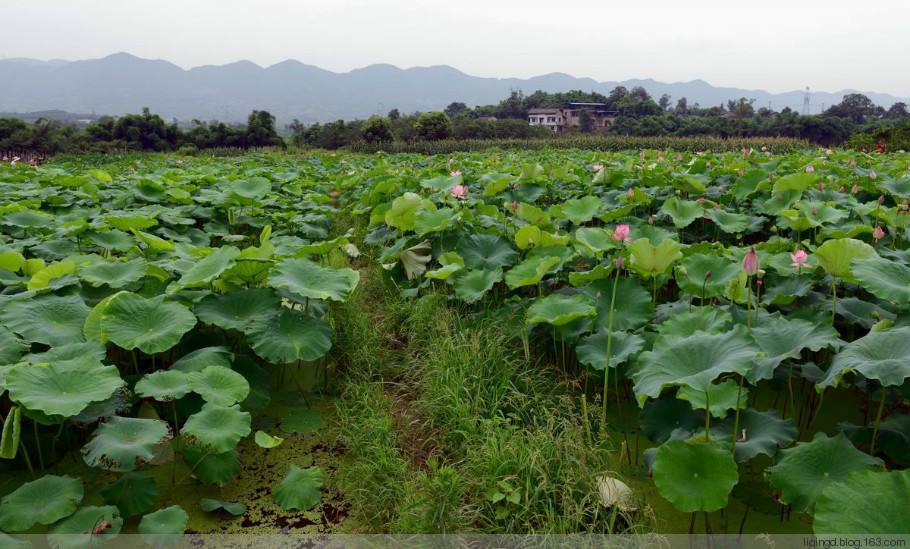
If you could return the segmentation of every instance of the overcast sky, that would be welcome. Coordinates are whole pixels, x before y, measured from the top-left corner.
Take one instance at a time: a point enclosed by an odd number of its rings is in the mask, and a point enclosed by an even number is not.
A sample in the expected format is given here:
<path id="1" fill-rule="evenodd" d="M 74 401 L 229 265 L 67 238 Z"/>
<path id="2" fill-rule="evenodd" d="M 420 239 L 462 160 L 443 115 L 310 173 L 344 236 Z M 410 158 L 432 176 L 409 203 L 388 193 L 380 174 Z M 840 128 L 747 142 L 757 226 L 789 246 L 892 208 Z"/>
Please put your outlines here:
<path id="1" fill-rule="evenodd" d="M 166 59 L 184 67 L 248 59 L 264 66 L 290 58 L 340 72 L 375 63 L 389 63 L 403 67 L 448 64 L 474 76 L 525 77 L 556 71 L 603 80 L 652 78 L 663 81 L 706 80 L 715 85 L 765 89 L 776 93 L 810 86 L 820 92 L 851 88 L 910 96 L 910 3 L 906 0 L 763 0 L 755 3 L 720 0 L 623 1 L 579 0 L 564 2 L 525 0 L 0 0 L 5 6 L 0 24 L 0 56 L 11 57 L 82 59 L 126 51 L 142 57 Z"/>

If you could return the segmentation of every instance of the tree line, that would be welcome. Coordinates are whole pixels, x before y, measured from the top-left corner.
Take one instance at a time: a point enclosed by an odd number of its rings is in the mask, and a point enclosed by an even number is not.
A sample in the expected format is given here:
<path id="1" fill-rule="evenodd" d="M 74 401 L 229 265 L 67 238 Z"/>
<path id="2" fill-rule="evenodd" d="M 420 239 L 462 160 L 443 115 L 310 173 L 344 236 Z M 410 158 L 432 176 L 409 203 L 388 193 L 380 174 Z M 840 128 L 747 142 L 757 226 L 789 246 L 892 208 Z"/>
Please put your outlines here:
<path id="1" fill-rule="evenodd" d="M 20 150 L 48 154 L 66 152 L 138 150 L 157 151 L 287 146 L 335 149 L 362 143 L 379 147 L 386 143 L 447 140 L 559 138 L 543 127 L 527 124 L 528 111 L 535 108 L 560 107 L 570 102 L 600 103 L 616 114 L 607 130 L 594 130 L 590 116 L 582 118 L 582 124 L 573 133 L 603 131 L 609 135 L 652 137 L 656 136 L 773 137 L 794 137 L 827 146 L 844 145 L 867 149 L 910 149 L 910 113 L 905 103 L 896 103 L 886 110 L 861 94 L 849 94 L 819 115 L 802 115 L 787 107 L 779 111 L 763 107 L 756 109 L 752 99 L 732 99 L 723 104 L 707 107 L 689 103 L 685 96 L 674 103 L 668 94 L 654 100 L 643 87 L 618 87 L 609 94 L 575 91 L 560 93 L 535 92 L 527 96 L 517 90 L 497 104 L 471 108 L 460 102 L 452 102 L 443 111 L 405 114 L 394 108 L 385 116 L 373 116 L 365 120 L 305 124 L 296 119 L 284 127 L 284 137 L 277 131 L 275 117 L 265 110 L 252 111 L 245 125 L 194 120 L 182 128 L 176 121 L 168 122 L 144 108 L 141 114 L 102 118 L 81 128 L 69 123 L 40 119 L 31 124 L 15 118 L 0 118 L 0 150 Z"/>
<path id="2" fill-rule="evenodd" d="M 182 150 L 186 152 L 198 149 L 229 147 L 236 148 L 285 146 L 285 140 L 277 133 L 275 117 L 267 111 L 261 110 L 254 111 L 249 115 L 246 125 L 193 120 L 188 128 L 181 128 L 175 120 L 169 123 L 146 108 L 139 114 L 130 114 L 115 118 L 107 116 L 81 127 L 74 124 L 39 118 L 31 124 L 16 118 L 0 118 L 0 151 L 25 151 L 47 155 L 61 153 L 133 151 L 167 151 Z"/>

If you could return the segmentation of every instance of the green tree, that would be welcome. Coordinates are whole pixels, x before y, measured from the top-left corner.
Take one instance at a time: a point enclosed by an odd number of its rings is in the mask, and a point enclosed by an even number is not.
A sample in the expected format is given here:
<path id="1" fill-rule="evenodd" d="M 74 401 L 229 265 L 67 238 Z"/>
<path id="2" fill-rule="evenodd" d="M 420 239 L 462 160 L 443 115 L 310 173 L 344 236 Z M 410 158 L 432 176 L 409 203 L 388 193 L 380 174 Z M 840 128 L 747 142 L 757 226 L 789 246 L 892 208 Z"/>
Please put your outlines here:
<path id="1" fill-rule="evenodd" d="M 246 135 L 247 145 L 255 147 L 274 146 L 282 146 L 284 143 L 275 128 L 275 117 L 267 111 L 263 110 L 255 110 L 248 116 Z"/>
<path id="2" fill-rule="evenodd" d="M 589 110 L 585 109 L 580 112 L 579 117 L 579 128 L 582 133 L 591 133 L 594 128 L 594 120 L 592 115 Z"/>
<path id="3" fill-rule="evenodd" d="M 383 143 L 392 141 L 394 137 L 391 126 L 390 121 L 386 118 L 374 115 L 365 122 L 361 128 L 361 136 L 363 140 L 369 143 Z"/>
<path id="4" fill-rule="evenodd" d="M 469 110 L 465 103 L 461 102 L 452 102 L 445 108 L 444 112 L 450 119 L 454 119 L 460 115 L 464 114 Z"/>
<path id="5" fill-rule="evenodd" d="M 825 111 L 824 115 L 846 118 L 857 124 L 861 124 L 865 122 L 866 118 L 875 114 L 877 110 L 876 105 L 867 96 L 858 93 L 846 94 L 842 101 L 838 104 L 832 106 Z"/>
<path id="6" fill-rule="evenodd" d="M 425 140 L 438 140 L 445 139 L 451 136 L 452 130 L 452 125 L 450 119 L 442 112 L 429 112 L 420 114 L 415 124 L 415 129 L 419 138 Z"/>

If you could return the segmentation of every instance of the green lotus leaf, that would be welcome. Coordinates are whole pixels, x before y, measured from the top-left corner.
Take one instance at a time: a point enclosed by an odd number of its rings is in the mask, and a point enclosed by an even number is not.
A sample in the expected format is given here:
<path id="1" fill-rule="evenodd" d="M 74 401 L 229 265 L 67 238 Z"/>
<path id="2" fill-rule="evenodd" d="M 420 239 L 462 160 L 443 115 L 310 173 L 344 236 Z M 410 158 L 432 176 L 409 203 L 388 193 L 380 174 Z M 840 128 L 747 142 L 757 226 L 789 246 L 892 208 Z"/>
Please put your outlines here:
<path id="1" fill-rule="evenodd" d="M 168 293 L 174 293 L 182 289 L 208 286 L 214 280 L 227 270 L 233 266 L 235 260 L 241 253 L 238 248 L 231 246 L 226 246 L 216 249 L 197 262 L 189 269 L 183 273 L 180 279 L 167 288 Z"/>
<path id="2" fill-rule="evenodd" d="M 246 507 L 243 503 L 235 502 L 230 502 L 207 498 L 202 498 L 200 501 L 200 507 L 203 511 L 210 512 L 222 509 L 232 515 L 239 516 L 246 512 Z"/>
<path id="3" fill-rule="evenodd" d="M 33 364 L 42 364 L 81 359 L 83 360 L 90 359 L 100 362 L 104 360 L 107 356 L 106 349 L 98 343 L 91 341 L 84 341 L 53 347 L 45 352 L 37 353 L 31 353 L 24 356 L 23 360 Z"/>
<path id="4" fill-rule="evenodd" d="M 254 322 L 247 332 L 249 343 L 257 355 L 271 362 L 278 363 L 287 363 L 299 360 L 312 361 L 322 357 L 331 347 L 332 330 L 325 321 L 285 308 L 267 319 Z"/>
<path id="5" fill-rule="evenodd" d="M 81 480 L 67 476 L 46 475 L 38 479 L 24 484 L 0 500 L 0 530 L 7 532 L 21 532 L 29 529 L 36 524 L 51 524 L 73 513 L 83 498 L 84 492 Z"/>
<path id="6" fill-rule="evenodd" d="M 473 303 L 479 300 L 497 283 L 503 280 L 503 274 L 501 269 L 497 268 L 492 270 L 462 270 L 450 278 L 455 291 L 455 296 L 466 303 Z"/>
<path id="7" fill-rule="evenodd" d="M 292 464 L 287 475 L 273 490 L 273 496 L 277 504 L 286 511 L 295 510 L 307 510 L 319 503 L 321 496 L 321 490 L 325 477 L 320 467 L 313 467 L 302 469 L 296 465 Z"/>
<path id="8" fill-rule="evenodd" d="M 629 245 L 631 256 L 630 264 L 643 278 L 653 278 L 662 274 L 676 261 L 682 257 L 683 246 L 674 240 L 665 239 L 657 246 L 652 245 L 648 238 L 640 238 Z"/>
<path id="9" fill-rule="evenodd" d="M 583 294 L 568 295 L 560 294 L 552 294 L 535 300 L 527 310 L 527 324 L 546 323 L 556 326 L 561 326 L 579 318 L 595 316 L 597 311 L 589 297 Z"/>
<path id="10" fill-rule="evenodd" d="M 797 298 L 806 296 L 813 289 L 812 278 L 803 276 L 801 277 L 790 277 L 774 281 L 769 284 L 761 297 L 763 304 L 770 305 L 789 305 L 796 301 Z"/>
<path id="11" fill-rule="evenodd" d="M 652 471 L 654 483 L 660 495 L 669 501 L 681 512 L 713 512 L 725 507 L 730 493 L 739 480 L 737 466 L 729 449 L 715 444 L 692 442 L 680 440 L 671 440 L 662 445 L 657 451 Z"/>
<path id="12" fill-rule="evenodd" d="M 118 509 L 113 506 L 87 506 L 79 509 L 72 515 L 51 527 L 47 536 L 47 542 L 54 549 L 96 547 L 117 536 L 122 528 L 123 522 Z M 101 533 L 96 534 L 92 531 L 102 523 L 107 523 L 107 528 Z"/>
<path id="13" fill-rule="evenodd" d="M 89 313 L 89 309 L 78 295 L 62 296 L 49 294 L 26 300 L 10 301 L 0 313 L 0 321 L 11 331 L 21 336 L 25 341 L 45 344 L 51 346 L 65 345 L 83 340 L 82 328 Z"/>
<path id="14" fill-rule="evenodd" d="M 444 208 L 437 210 L 420 210 L 415 214 L 414 223 L 414 229 L 417 235 L 422 236 L 431 233 L 441 232 L 447 229 L 451 223 L 456 217 L 456 211 L 450 208 Z"/>
<path id="15" fill-rule="evenodd" d="M 866 335 L 846 345 L 834 358 L 824 378 L 816 385 L 819 390 L 839 384 L 843 376 L 849 373 L 858 373 L 869 379 L 878 380 L 883 386 L 901 386 L 910 375 L 910 326 L 883 331 L 871 331 Z"/>
<path id="16" fill-rule="evenodd" d="M 337 301 L 346 301 L 358 284 L 359 278 L 359 272 L 347 268 L 337 269 L 328 267 L 324 267 L 305 259 L 287 259 L 276 265 L 269 277 L 269 282 L 272 287 L 278 289 L 285 289 L 303 297 L 314 299 L 325 299 Z"/>
<path id="17" fill-rule="evenodd" d="M 1 532 L 0 533 L 0 547 L 7 549 L 32 549 L 34 546 L 29 540 L 23 539 Z"/>
<path id="18" fill-rule="evenodd" d="M 706 216 L 714 222 L 720 229 L 724 233 L 732 234 L 743 233 L 749 226 L 749 217 L 743 214 L 730 212 L 719 208 L 710 208 L 705 210 Z"/>
<path id="19" fill-rule="evenodd" d="M 686 338 L 698 332 L 705 332 L 715 334 L 727 332 L 732 323 L 732 317 L 729 312 L 721 308 L 707 307 L 698 307 L 679 314 L 675 314 L 660 324 L 658 330 L 660 346 L 668 344 L 672 340 Z"/>
<path id="20" fill-rule="evenodd" d="M 123 517 L 130 517 L 139 515 L 149 510 L 159 498 L 159 488 L 153 476 L 134 472 L 123 475 L 112 484 L 105 486 L 99 490 L 106 504 L 116 506 Z"/>
<path id="21" fill-rule="evenodd" d="M 126 252 L 134 245 L 134 241 L 127 232 L 116 229 L 112 229 L 104 232 L 94 231 L 86 234 L 87 239 L 93 244 L 101 248 L 115 251 Z"/>
<path id="22" fill-rule="evenodd" d="M 737 463 L 742 463 L 750 460 L 760 454 L 772 457 L 778 452 L 779 448 L 791 442 L 797 438 L 797 430 L 791 418 L 783 419 L 773 410 L 762 412 L 749 408 L 745 408 L 740 411 L 735 456 Z M 732 438 L 732 431 L 735 420 L 731 415 L 715 428 L 712 424 L 712 431 Z"/>
<path id="23" fill-rule="evenodd" d="M 142 517 L 138 527 L 138 532 L 144 542 L 155 547 L 175 544 L 180 540 L 187 527 L 189 516 L 185 510 L 177 504 L 148 514 Z"/>
<path id="24" fill-rule="evenodd" d="M 514 212 L 517 217 L 537 227 L 545 227 L 551 225 L 551 221 L 549 213 L 531 204 L 520 202 L 517 208 Z"/>
<path id="25" fill-rule="evenodd" d="M 877 297 L 901 305 L 910 304 L 910 268 L 901 262 L 893 261 L 879 257 L 872 257 L 865 259 L 854 260 L 852 264 L 853 273 L 863 287 Z"/>
<path id="26" fill-rule="evenodd" d="M 79 276 L 87 282 L 95 286 L 106 285 L 112 288 L 122 288 L 143 278 L 147 270 L 147 262 L 140 257 L 125 261 L 107 261 L 95 263 L 79 270 Z"/>
<path id="27" fill-rule="evenodd" d="M 28 344 L 20 340 L 10 331 L 6 328 L 0 325 L 0 364 L 11 364 L 16 362 L 30 349 Z"/>
<path id="28" fill-rule="evenodd" d="M 123 294 L 128 292 L 120 291 L 106 297 L 93 307 L 85 319 L 82 329 L 83 334 L 86 340 L 104 345 L 108 340 L 107 336 L 102 329 L 102 321 L 104 313 L 111 301 Z"/>
<path id="29" fill-rule="evenodd" d="M 674 225 L 677 229 L 682 229 L 686 227 L 702 215 L 704 210 L 701 204 L 695 201 L 681 200 L 674 196 L 667 199 L 661 207 L 660 212 L 671 217 Z"/>
<path id="30" fill-rule="evenodd" d="M 818 176 L 813 173 L 801 172 L 794 172 L 781 177 L 776 180 L 772 188 L 772 194 L 779 194 L 789 191 L 794 191 L 801 192 L 814 185 L 819 180 Z"/>
<path id="31" fill-rule="evenodd" d="M 228 348 L 221 346 L 215 346 L 198 349 L 183 356 L 175 362 L 174 362 L 170 369 L 187 373 L 197 371 L 201 371 L 209 366 L 220 366 L 231 368 L 233 355 Z"/>
<path id="32" fill-rule="evenodd" d="M 428 241 L 423 241 L 417 244 L 403 250 L 399 253 L 397 259 L 400 261 L 408 279 L 412 280 L 423 274 L 426 270 L 426 266 L 432 259 L 432 248 Z M 389 265 L 384 267 L 390 269 L 394 267 L 394 262 Z"/>
<path id="33" fill-rule="evenodd" d="M 407 192 L 393 200 L 389 209 L 385 212 L 384 217 L 385 223 L 390 226 L 397 228 L 403 232 L 413 230 L 415 225 L 416 216 L 419 211 L 424 210 L 436 210 L 436 206 L 431 201 L 427 200 L 412 192 Z"/>
<path id="34" fill-rule="evenodd" d="M 513 289 L 525 286 L 531 286 L 536 285 L 548 274 L 556 270 L 554 268 L 561 264 L 561 258 L 554 256 L 539 256 L 535 257 L 531 257 L 509 270 L 505 275 L 505 281 L 509 288 Z"/>
<path id="35" fill-rule="evenodd" d="M 574 271 L 569 273 L 568 277 L 570 285 L 574 287 L 584 286 L 592 282 L 593 282 L 605 279 L 610 276 L 613 270 L 612 265 L 606 266 L 602 264 L 598 264 L 593 269 L 586 271 Z"/>
<path id="36" fill-rule="evenodd" d="M 238 450 L 214 454 L 201 448 L 190 446 L 185 449 L 184 460 L 187 466 L 193 470 L 193 475 L 201 482 L 206 485 L 213 485 L 224 487 L 239 474 L 241 468 Z"/>
<path id="37" fill-rule="evenodd" d="M 813 521 L 813 531 L 817 534 L 892 534 L 905 535 L 910 529 L 910 515 L 907 511 L 910 507 L 910 470 L 885 472 L 863 471 L 850 473 L 843 481 L 828 484 L 817 499 Z"/>
<path id="38" fill-rule="evenodd" d="M 291 434 L 305 434 L 313 432 L 325 427 L 326 423 L 318 410 L 313 409 L 299 408 L 283 416 L 281 420 L 280 427 L 283 432 Z"/>
<path id="39" fill-rule="evenodd" d="M 19 251 L 4 249 L 6 250 L 0 250 L 0 270 L 4 270 L 12 272 L 17 272 L 24 268 L 26 263 L 26 258 Z"/>
<path id="40" fill-rule="evenodd" d="M 246 379 L 240 374 L 228 368 L 216 365 L 207 367 L 201 371 L 190 372 L 187 376 L 188 385 L 192 391 L 200 395 L 205 401 L 223 406 L 228 406 L 242 401 L 248 396 L 250 388 Z"/>
<path id="41" fill-rule="evenodd" d="M 183 335 L 192 329 L 196 323 L 196 318 L 190 310 L 179 304 L 165 301 L 165 296 L 161 295 L 151 298 L 144 298 L 134 293 L 123 293 L 110 301 L 102 314 L 101 329 L 110 341 L 123 348 L 129 350 L 137 348 L 147 354 L 153 354 L 169 350 L 179 342 Z"/>
<path id="42" fill-rule="evenodd" d="M 617 244 L 611 237 L 611 232 L 599 227 L 581 227 L 574 234 L 574 239 L 586 252 L 597 254 L 615 248 Z"/>
<path id="43" fill-rule="evenodd" d="M 835 330 L 829 323 L 816 323 L 796 318 L 787 318 L 777 312 L 763 319 L 758 326 L 753 327 L 751 334 L 761 349 L 768 356 L 756 359 L 756 368 L 747 376 L 752 383 L 762 379 L 771 379 L 775 368 L 785 359 L 798 359 L 804 348 L 814 352 L 826 347 L 838 348 L 841 343 Z"/>
<path id="44" fill-rule="evenodd" d="M 162 420 L 121 417 L 113 417 L 108 422 L 100 424 L 95 431 L 92 439 L 83 449 L 84 460 L 88 465 L 112 471 L 123 472 L 131 471 L 153 460 L 161 447 L 173 438 L 168 424 Z"/>
<path id="45" fill-rule="evenodd" d="M 158 224 L 156 219 L 141 215 L 106 215 L 105 222 L 109 225 L 121 231 L 130 231 L 136 229 L 145 229 L 156 226 Z"/>
<path id="46" fill-rule="evenodd" d="M 430 279 L 447 280 L 450 276 L 464 267 L 464 261 L 462 257 L 455 252 L 447 252 L 442 254 L 437 258 L 442 267 L 435 270 L 426 272 L 425 277 Z"/>
<path id="47" fill-rule="evenodd" d="M 883 453 L 888 456 L 892 463 L 904 466 L 910 465 L 910 415 L 893 414 L 881 420 L 878 430 L 876 441 L 876 448 L 880 448 Z M 838 426 L 856 446 L 870 447 L 872 436 L 875 430 L 874 424 L 864 426 L 842 423 Z"/>
<path id="48" fill-rule="evenodd" d="M 243 411 L 237 406 L 223 406 L 211 403 L 206 403 L 199 412 L 189 417 L 182 428 L 181 435 L 193 443 L 215 453 L 223 453 L 234 449 L 239 441 L 250 434 L 251 417 L 249 413 Z"/>
<path id="49" fill-rule="evenodd" d="M 146 248 L 156 251 L 172 251 L 175 245 L 170 241 L 159 237 L 153 234 L 134 229 L 132 229 L 132 233 L 142 242 L 148 247 Z"/>
<path id="50" fill-rule="evenodd" d="M 688 433 L 704 426 L 704 419 L 703 415 L 693 410 L 689 404 L 669 394 L 665 394 L 656 399 L 650 400 L 643 406 L 640 418 L 640 426 L 643 433 L 651 440 L 659 444 L 664 443 L 672 437 L 673 433 L 684 432 Z"/>
<path id="51" fill-rule="evenodd" d="M 594 300 L 597 310 L 596 323 L 599 329 L 605 329 L 609 323 L 611 299 L 614 281 L 617 285 L 616 298 L 613 304 L 613 319 L 611 329 L 618 331 L 627 331 L 634 330 L 646 324 L 651 320 L 652 312 L 652 298 L 634 278 L 622 277 L 617 280 L 613 279 L 604 279 L 596 280 L 584 289 L 584 293 Z"/>
<path id="52" fill-rule="evenodd" d="M 640 367 L 631 374 L 634 384 L 633 389 L 640 406 L 649 398 L 656 398 L 665 387 L 676 386 L 687 386 L 699 391 L 708 392 L 713 381 L 723 374 L 730 373 L 747 374 L 753 367 L 752 361 L 759 351 L 744 327 L 738 326 L 732 330 L 724 333 L 714 334 L 699 332 L 685 338 L 673 340 L 669 343 L 655 347 L 653 351 L 642 353 L 639 358 Z"/>
<path id="53" fill-rule="evenodd" d="M 2 434 L 0 434 L 0 459 L 14 459 L 17 454 L 20 442 L 21 432 L 21 409 L 17 406 L 12 406 L 4 419 L 2 429 Z M 0 379 L 0 387 L 4 384 Z"/>
<path id="54" fill-rule="evenodd" d="M 681 263 L 681 267 L 676 274 L 676 281 L 682 290 L 698 298 L 706 298 L 722 296 L 728 284 L 738 276 L 741 269 L 740 265 L 736 262 L 720 256 L 704 254 L 697 254 L 685 258 Z"/>
<path id="55" fill-rule="evenodd" d="M 694 410 L 707 410 L 710 405 L 710 413 L 713 417 L 722 418 L 726 416 L 728 411 L 738 407 L 741 409 L 746 407 L 748 396 L 748 388 L 744 386 L 741 390 L 739 386 L 733 379 L 728 379 L 719 384 L 711 384 L 707 392 L 696 390 L 688 386 L 681 386 L 677 393 L 677 398 L 688 401 Z M 739 395 L 739 403 L 737 406 L 737 395 Z"/>
<path id="56" fill-rule="evenodd" d="M 152 398 L 161 402 L 167 402 L 177 400 L 188 394 L 191 390 L 186 373 L 178 370 L 171 369 L 169 370 L 157 371 L 146 375 L 137 382 L 134 389 L 137 395 L 144 398 Z"/>
<path id="57" fill-rule="evenodd" d="M 851 264 L 854 260 L 865 259 L 878 255 L 871 246 L 859 240 L 848 238 L 828 240 L 816 249 L 814 256 L 825 270 L 829 274 L 849 282 L 855 282 L 856 280 L 851 270 Z"/>
<path id="58" fill-rule="evenodd" d="M 24 209 L 23 210 L 11 212 L 4 215 L 2 218 L 2 224 L 22 228 L 35 228 L 46 227 L 53 224 L 53 217 L 41 212 Z"/>
<path id="59" fill-rule="evenodd" d="M 27 284 L 27 290 L 35 290 L 47 288 L 53 280 L 76 273 L 76 263 L 71 260 L 64 260 L 59 262 L 50 264 L 32 275 Z"/>
<path id="60" fill-rule="evenodd" d="M 778 462 L 768 470 L 771 484 L 781 491 L 780 501 L 785 504 L 792 504 L 799 512 L 810 509 L 827 486 L 846 478 L 849 473 L 868 469 L 881 465 L 881 461 L 856 449 L 842 433 L 834 437 L 829 437 L 819 431 L 811 442 L 802 442 L 791 448 L 782 450 Z"/>
<path id="61" fill-rule="evenodd" d="M 577 225 L 580 225 L 591 220 L 598 215 L 603 205 L 603 201 L 596 196 L 589 195 L 578 199 L 570 199 L 559 205 L 555 213 L 553 210 L 557 207 L 551 208 L 551 212 L 555 217 L 568 220 Z"/>
<path id="62" fill-rule="evenodd" d="M 115 390 L 111 396 L 103 400 L 91 403 L 78 414 L 68 419 L 70 422 L 80 427 L 86 427 L 115 416 L 128 413 L 133 403 L 132 393 L 126 385 L 124 385 Z"/>
<path id="63" fill-rule="evenodd" d="M 257 445 L 263 448 L 270 449 L 279 446 L 284 440 L 283 438 L 270 435 L 262 430 L 257 430 L 254 436 L 254 440 Z"/>
<path id="64" fill-rule="evenodd" d="M 492 270 L 507 267 L 515 263 L 519 254 L 514 250 L 506 239 L 495 235 L 475 233 L 459 242 L 458 253 L 463 259 L 466 267 L 470 269 L 479 269 Z"/>
<path id="65" fill-rule="evenodd" d="M 607 350 L 607 332 L 605 328 L 593 333 L 582 339 L 576 349 L 578 361 L 596 370 L 602 371 L 606 368 Z M 629 332 L 613 331 L 610 343 L 610 367 L 614 368 L 627 361 L 630 357 L 644 348 L 644 338 Z"/>
<path id="66" fill-rule="evenodd" d="M 245 204 L 251 204 L 255 201 L 265 197 L 272 189 L 272 185 L 270 180 L 261 176 L 255 176 L 249 178 L 231 182 L 230 191 L 233 198 L 239 202 Z"/>
<path id="67" fill-rule="evenodd" d="M 116 367 L 104 365 L 88 357 L 82 360 L 64 361 L 47 365 L 16 364 L 8 373 L 6 379 L 6 387 L 12 400 L 21 404 L 28 410 L 35 410 L 50 416 L 61 416 L 65 418 L 77 415 L 91 403 L 105 400 L 124 384 Z"/>

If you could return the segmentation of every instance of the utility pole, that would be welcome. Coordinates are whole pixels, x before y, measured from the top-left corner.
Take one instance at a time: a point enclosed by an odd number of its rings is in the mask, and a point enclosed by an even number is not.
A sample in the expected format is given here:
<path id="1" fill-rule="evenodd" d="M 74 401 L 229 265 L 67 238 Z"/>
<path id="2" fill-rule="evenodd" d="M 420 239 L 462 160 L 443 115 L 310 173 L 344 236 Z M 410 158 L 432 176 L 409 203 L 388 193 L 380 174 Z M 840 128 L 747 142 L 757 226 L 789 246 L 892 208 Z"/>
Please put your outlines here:
<path id="1" fill-rule="evenodd" d="M 802 115 L 809 115 L 811 110 L 810 92 L 810 88 L 807 86 L 805 89 L 805 93 L 803 103 L 803 110 Z"/>

